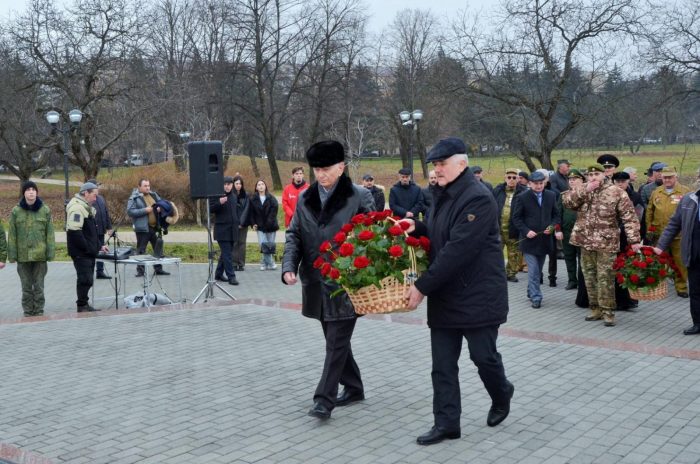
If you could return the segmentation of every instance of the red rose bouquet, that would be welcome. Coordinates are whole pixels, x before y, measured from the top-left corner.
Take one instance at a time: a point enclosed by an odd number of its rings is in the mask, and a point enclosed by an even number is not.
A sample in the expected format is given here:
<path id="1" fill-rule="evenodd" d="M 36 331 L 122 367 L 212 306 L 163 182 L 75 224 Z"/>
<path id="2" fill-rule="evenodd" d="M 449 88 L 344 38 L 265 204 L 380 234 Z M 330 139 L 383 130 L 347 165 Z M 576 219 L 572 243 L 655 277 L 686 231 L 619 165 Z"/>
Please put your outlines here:
<path id="1" fill-rule="evenodd" d="M 320 270 L 323 277 L 340 285 L 338 292 L 347 291 L 358 313 L 375 312 L 389 312 L 402 309 L 397 307 L 406 304 L 403 300 L 404 287 L 411 284 L 428 266 L 428 254 L 430 250 L 430 242 L 428 238 L 407 236 L 405 232 L 409 227 L 409 223 L 392 216 L 392 211 L 387 210 L 355 215 L 331 240 L 323 242 L 320 247 L 320 255 L 314 263 L 314 267 Z M 394 291 L 394 296 L 401 295 L 401 302 L 394 301 L 391 305 L 392 309 L 385 311 L 373 310 L 365 311 L 361 308 L 360 295 L 385 288 L 390 284 L 401 286 Z M 379 302 L 373 301 L 371 306 L 377 306 Z"/>
<path id="2" fill-rule="evenodd" d="M 642 299 L 659 299 L 665 297 L 666 291 L 666 278 L 672 278 L 678 273 L 678 269 L 670 255 L 665 252 L 660 255 L 655 254 L 652 247 L 643 246 L 638 253 L 629 248 L 623 252 L 619 253 L 613 265 L 616 275 L 617 282 L 621 287 L 629 289 L 633 298 Z"/>

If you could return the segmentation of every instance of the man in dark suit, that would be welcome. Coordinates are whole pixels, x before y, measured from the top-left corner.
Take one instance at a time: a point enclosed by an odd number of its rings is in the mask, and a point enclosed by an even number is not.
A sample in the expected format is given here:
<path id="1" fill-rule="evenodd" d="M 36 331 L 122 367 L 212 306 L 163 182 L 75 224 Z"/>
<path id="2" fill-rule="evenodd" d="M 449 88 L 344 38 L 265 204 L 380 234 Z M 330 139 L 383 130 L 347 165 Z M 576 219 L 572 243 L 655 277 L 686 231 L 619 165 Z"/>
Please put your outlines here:
<path id="1" fill-rule="evenodd" d="M 218 198 L 209 198 L 209 211 L 215 215 L 214 239 L 218 242 L 221 251 L 215 272 L 215 276 L 216 280 L 228 281 L 229 285 L 238 285 L 239 283 L 236 278 L 233 262 L 233 256 L 232 251 L 234 246 L 238 239 L 240 220 L 238 214 L 237 197 L 233 190 L 233 177 L 224 176 L 224 195 Z"/>
<path id="2" fill-rule="evenodd" d="M 424 294 L 428 296 L 428 322 L 431 334 L 434 427 L 416 439 L 419 445 L 428 445 L 460 437 L 461 400 L 458 363 L 464 338 L 468 341 L 469 354 L 492 401 L 492 405 L 487 418 L 487 426 L 496 426 L 508 416 L 514 387 L 507 379 L 501 357 L 496 347 L 499 325 L 506 322 L 508 310 L 507 285 L 503 256 L 501 251 L 498 208 L 492 194 L 480 184 L 468 167 L 468 150 L 463 141 L 453 136 L 437 143 L 428 154 L 426 160 L 433 163 L 441 189 L 437 193 L 426 224 L 416 223 L 418 234 L 427 233 L 431 243 L 430 266 L 407 292 L 408 306 L 414 308 L 422 301 Z"/>
<path id="3" fill-rule="evenodd" d="M 560 216 L 557 201 L 557 196 L 552 190 L 545 190 L 546 179 L 542 172 L 536 171 L 530 177 L 530 190 L 519 195 L 515 203 L 512 214 L 512 222 L 519 231 L 520 249 L 524 255 L 528 268 L 528 296 L 531 300 L 533 308 L 540 308 L 542 300 L 542 293 L 540 287 L 540 280 L 545 259 L 552 250 L 553 244 L 552 237 L 554 233 L 558 241 L 564 237 L 560 229 Z"/>

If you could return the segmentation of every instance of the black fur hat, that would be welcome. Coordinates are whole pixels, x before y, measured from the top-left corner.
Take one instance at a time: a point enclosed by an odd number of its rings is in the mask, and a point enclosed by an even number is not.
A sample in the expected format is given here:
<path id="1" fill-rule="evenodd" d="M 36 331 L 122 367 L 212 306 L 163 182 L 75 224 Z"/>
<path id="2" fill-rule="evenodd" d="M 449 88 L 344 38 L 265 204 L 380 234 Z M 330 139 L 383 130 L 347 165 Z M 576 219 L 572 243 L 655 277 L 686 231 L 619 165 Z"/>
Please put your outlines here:
<path id="1" fill-rule="evenodd" d="M 306 151 L 306 156 L 309 166 L 314 167 L 327 167 L 345 161 L 345 152 L 342 144 L 333 140 L 329 140 L 325 141 L 321 141 L 314 144 Z"/>

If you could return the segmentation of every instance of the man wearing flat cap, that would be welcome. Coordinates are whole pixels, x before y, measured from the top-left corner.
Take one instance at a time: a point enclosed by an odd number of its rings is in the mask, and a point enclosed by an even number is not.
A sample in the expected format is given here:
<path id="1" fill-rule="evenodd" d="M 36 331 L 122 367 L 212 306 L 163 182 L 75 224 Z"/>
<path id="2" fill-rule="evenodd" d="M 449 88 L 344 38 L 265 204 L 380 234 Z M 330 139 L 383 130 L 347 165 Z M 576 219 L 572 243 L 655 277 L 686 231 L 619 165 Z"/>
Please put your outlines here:
<path id="1" fill-rule="evenodd" d="M 425 205 L 422 191 L 420 187 L 413 182 L 411 169 L 406 168 L 399 169 L 399 180 L 390 190 L 389 207 L 398 217 L 418 218 L 419 214 L 425 211 Z"/>
<path id="2" fill-rule="evenodd" d="M 90 181 L 82 185 L 79 192 L 71 199 L 66 207 L 66 225 L 68 253 L 73 261 L 77 276 L 76 288 L 77 298 L 76 303 L 78 312 L 92 312 L 97 310 L 89 304 L 89 291 L 93 284 L 93 276 L 96 258 L 100 250 L 106 251 L 107 247 L 101 244 L 98 234 L 95 215 L 97 210 L 91 205 L 95 202 L 98 192 L 98 186 Z"/>
<path id="3" fill-rule="evenodd" d="M 237 196 L 234 191 L 234 179 L 230 176 L 224 176 L 223 180 L 224 186 L 224 195 L 218 198 L 209 198 L 209 211 L 215 215 L 214 239 L 218 242 L 221 251 L 215 272 L 215 278 L 218 280 L 227 281 L 231 285 L 238 285 L 239 283 L 236 278 L 233 262 L 233 247 L 238 240 L 240 220 Z"/>
<path id="4" fill-rule="evenodd" d="M 551 188 L 557 193 L 561 194 L 563 192 L 569 189 L 568 178 L 568 174 L 570 170 L 570 162 L 565 159 L 557 160 L 557 169 L 555 173 L 551 175 L 549 180 Z"/>
<path id="5" fill-rule="evenodd" d="M 377 211 L 383 211 L 385 208 L 385 200 L 384 187 L 380 187 L 374 184 L 374 177 L 371 173 L 366 173 L 362 179 L 364 187 L 369 190 L 372 195 Z"/>
<path id="6" fill-rule="evenodd" d="M 311 146 L 306 153 L 308 163 L 313 169 L 316 182 L 303 192 L 297 204 L 296 211 L 286 232 L 286 242 L 282 264 L 282 281 L 287 285 L 294 285 L 299 277 L 302 284 L 302 315 L 320 320 L 326 342 L 325 359 L 322 375 L 315 392 L 309 415 L 322 419 L 329 418 L 334 407 L 347 405 L 364 399 L 364 390 L 359 368 L 354 359 L 351 347 L 351 340 L 357 317 L 347 294 L 343 293 L 330 296 L 339 289 L 338 285 L 324 280 L 319 270 L 313 266 L 320 254 L 319 246 L 326 241 L 332 241 L 343 225 L 348 224 L 354 215 L 375 210 L 373 198 L 367 189 L 353 184 L 350 178 L 344 174 L 345 158 L 343 145 L 336 141 L 321 141 Z M 338 396 L 338 384 L 344 385 L 344 391 Z"/>
<path id="7" fill-rule="evenodd" d="M 493 185 L 483 179 L 483 169 L 481 166 L 475 165 L 470 168 L 470 169 L 473 173 L 475 178 L 479 181 L 490 190 L 493 190 Z"/>
<path id="8" fill-rule="evenodd" d="M 508 319 L 507 282 L 500 240 L 498 207 L 492 194 L 478 182 L 468 167 L 468 150 L 463 141 L 455 136 L 439 141 L 428 153 L 426 161 L 433 163 L 440 188 L 425 223 L 416 222 L 416 232 L 431 239 L 430 263 L 428 268 L 407 292 L 409 307 L 414 308 L 427 296 L 427 309 L 431 340 L 434 426 L 416 439 L 419 445 L 428 445 L 460 437 L 461 394 L 459 385 L 458 366 L 463 340 L 467 340 L 470 356 L 491 399 L 492 405 L 487 417 L 487 425 L 496 426 L 508 416 L 514 387 L 507 379 L 501 357 L 497 350 L 498 327 Z"/>
<path id="9" fill-rule="evenodd" d="M 507 275 L 508 282 L 518 282 L 517 275 L 520 269 L 523 258 L 518 246 L 518 232 L 512 222 L 512 218 L 511 213 L 515 198 L 528 189 L 517 182 L 518 173 L 517 169 L 510 168 L 505 171 L 505 181 L 495 187 L 492 191 L 499 210 L 500 233 L 501 237 L 501 249 L 507 248 L 507 263 L 506 267 Z"/>
<path id="10" fill-rule="evenodd" d="M 571 235 L 571 244 L 581 247 L 581 264 L 589 298 L 590 314 L 584 319 L 588 321 L 604 320 L 604 326 L 615 326 L 615 300 L 613 263 L 620 246 L 620 233 L 618 222 L 623 224 L 628 241 L 635 252 L 641 248 L 640 226 L 631 201 L 626 193 L 613 185 L 611 180 L 604 175 L 605 169 L 602 165 L 591 165 L 587 171 L 587 182 L 583 185 L 573 187 L 562 194 L 562 201 L 564 206 L 578 212 L 578 216 Z"/>
<path id="11" fill-rule="evenodd" d="M 640 194 L 642 203 L 645 208 L 647 207 L 652 193 L 659 187 L 663 185 L 663 182 L 661 172 L 663 168 L 667 167 L 667 164 L 662 162 L 656 162 L 651 165 L 650 170 L 651 175 L 647 184 L 642 187 L 639 192 Z"/>
<path id="12" fill-rule="evenodd" d="M 665 167 L 661 169 L 662 185 L 654 190 L 650 197 L 646 210 L 647 240 L 652 246 L 656 246 L 656 239 L 668 225 L 670 220 L 685 194 L 690 193 L 691 189 L 679 183 L 676 171 L 671 167 Z M 681 274 L 674 279 L 677 295 L 683 298 L 688 298 L 687 269 L 683 264 L 681 249 L 681 235 L 677 234 L 670 244 L 669 250 Z"/>

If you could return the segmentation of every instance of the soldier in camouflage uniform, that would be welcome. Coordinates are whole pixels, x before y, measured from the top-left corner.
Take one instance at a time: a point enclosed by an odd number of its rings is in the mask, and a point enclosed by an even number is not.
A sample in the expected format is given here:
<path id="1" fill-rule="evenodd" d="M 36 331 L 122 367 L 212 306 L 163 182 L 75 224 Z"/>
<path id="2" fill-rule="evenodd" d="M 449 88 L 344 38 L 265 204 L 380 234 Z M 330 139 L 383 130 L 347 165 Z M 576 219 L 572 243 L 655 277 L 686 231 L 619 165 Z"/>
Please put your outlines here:
<path id="1" fill-rule="evenodd" d="M 518 232 L 513 225 L 511 221 L 511 211 L 514 201 L 519 194 L 527 190 L 526 188 L 518 183 L 518 171 L 515 169 L 507 169 L 505 175 L 505 182 L 497 185 L 492 191 L 499 209 L 501 247 L 507 247 L 507 280 L 511 282 L 518 282 L 517 274 L 520 269 L 523 258 L 523 256 L 518 246 Z"/>
<path id="2" fill-rule="evenodd" d="M 657 231 L 655 235 L 647 231 L 647 237 L 654 237 L 653 242 L 649 244 L 656 247 L 656 238 L 665 229 L 684 195 L 692 190 L 677 182 L 677 172 L 672 167 L 664 167 L 661 172 L 663 185 L 655 189 L 649 199 L 645 215 L 647 227 L 653 227 Z M 678 296 L 688 299 L 687 270 L 681 258 L 681 236 L 679 233 L 672 242 L 669 250 L 680 272 L 675 279 L 675 286 Z"/>
<path id="3" fill-rule="evenodd" d="M 620 235 L 618 219 L 622 221 L 630 244 L 633 250 L 637 251 L 641 248 L 640 241 L 639 221 L 629 197 L 625 192 L 615 186 L 604 175 L 604 168 L 598 164 L 588 167 L 587 176 L 587 183 L 580 186 L 574 186 L 568 191 L 563 193 L 563 206 L 578 211 L 578 217 L 571 235 L 571 244 L 581 247 L 581 262 L 584 278 L 587 286 L 591 312 L 585 319 L 590 321 L 603 319 L 606 326 L 615 326 L 614 310 L 616 306 L 614 294 L 614 279 L 613 262 L 619 249 Z"/>

